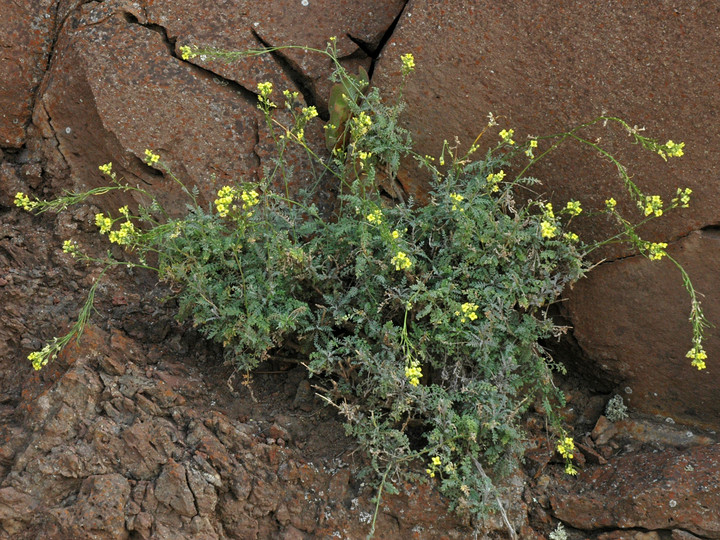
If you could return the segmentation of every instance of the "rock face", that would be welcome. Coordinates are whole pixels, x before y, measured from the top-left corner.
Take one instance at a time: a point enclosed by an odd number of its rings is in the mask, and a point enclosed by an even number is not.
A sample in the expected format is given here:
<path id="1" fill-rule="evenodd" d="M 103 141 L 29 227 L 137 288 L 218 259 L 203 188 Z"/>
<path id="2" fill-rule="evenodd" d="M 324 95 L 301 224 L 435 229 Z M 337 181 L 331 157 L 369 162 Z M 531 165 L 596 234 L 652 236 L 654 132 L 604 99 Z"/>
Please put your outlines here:
<path id="1" fill-rule="evenodd" d="M 146 148 L 152 148 L 206 202 L 227 180 L 254 179 L 270 161 L 271 137 L 256 107 L 256 84 L 267 81 L 294 91 L 326 117 L 330 64 L 326 56 L 290 48 L 226 63 L 202 57 L 182 61 L 179 47 L 192 44 L 237 50 L 294 43 L 323 49 L 332 35 L 344 66 L 364 66 L 386 94 L 396 91 L 402 53 L 413 52 L 418 68 L 403 91 L 410 105 L 405 120 L 423 153 L 433 154 L 456 135 L 467 147 L 483 129 L 490 111 L 519 137 L 563 131 L 607 111 L 647 127 L 649 134 L 686 141 L 686 157 L 670 163 L 628 147 L 625 133 L 591 130 L 626 164 L 643 190 L 670 200 L 678 186 L 694 189 L 692 208 L 649 224 L 641 233 L 650 240 L 670 242 L 670 253 L 690 272 L 710 320 L 720 325 L 717 217 L 718 136 L 714 127 L 720 99 L 714 74 L 720 42 L 720 8 L 714 2 L 680 5 L 640 2 L 541 0 L 533 3 L 323 0 L 202 2 L 198 0 L 35 0 L 5 3 L 0 36 L 0 538 L 360 538 L 368 534 L 373 491 L 355 481 L 352 464 L 327 456 L 352 455 L 349 441 L 326 441 L 342 428 L 334 419 L 317 423 L 311 383 L 291 375 L 265 396 L 269 402 L 284 394 L 288 411 L 258 414 L 259 404 L 220 392 L 230 374 L 209 373 L 219 357 L 172 324 L 172 310 L 153 296 L 154 276 L 141 272 L 113 275 L 104 287 L 99 326 L 86 333 L 81 344 L 39 374 L 31 373 L 24 357 L 70 325 L 97 270 L 74 267 L 58 246 L 71 235 L 102 254 L 107 247 L 96 239 L 93 213 L 134 202 L 128 195 L 110 197 L 61 215 L 33 217 L 12 207 L 17 190 L 45 197 L 106 184 L 96 167 L 110 160 L 126 181 L 143 186 L 173 211 L 182 212 L 185 204 L 176 182 L 141 162 Z M 694 372 L 684 356 L 689 346 L 688 302 L 676 269 L 668 261 L 653 263 L 620 248 L 601 253 L 608 259 L 572 290 L 566 306 L 585 369 L 620 390 L 631 409 L 717 429 L 720 344 L 713 328 L 708 332 L 708 371 Z M 572 538 L 718 538 L 718 445 L 612 457 L 618 446 L 585 447 L 588 463 L 578 480 L 552 480 L 544 510 L 536 502 L 541 482 L 526 489 L 522 475 L 511 480 L 507 517 L 520 538 L 539 538 L 553 527 L 552 516 L 579 530 Z M 612 195 L 623 210 L 631 210 L 613 168 L 583 148 L 569 146 L 532 171 L 556 203 L 579 198 L 587 210 L 598 209 Z M 378 538 L 467 538 L 472 532 L 452 515 L 431 485 L 404 486 L 400 496 L 385 498 L 377 522 Z M 602 218 L 578 220 L 578 231 L 591 239 L 606 236 L 612 228 Z M 422 201 L 427 186 L 422 176 L 407 173 L 404 187 Z M 484 531 L 488 538 L 507 538 L 506 525 L 499 515 Z M 539 471 L 553 459 L 545 444 L 533 458 Z M 323 132 L 318 125 L 306 137 L 322 146 Z M 285 155 L 301 171 L 303 154 Z M 486 133 L 479 144 L 494 145 L 494 134 Z"/>
<path id="2" fill-rule="evenodd" d="M 602 371 L 618 385 L 626 402 L 632 409 L 670 417 L 689 423 L 715 428 L 720 417 L 720 404 L 717 399 L 718 369 L 710 360 L 708 370 L 698 371 L 690 368 L 685 356 L 691 336 L 691 328 L 687 322 L 690 306 L 688 295 L 683 287 L 680 273 L 669 260 L 655 262 L 636 256 L 619 261 L 606 263 L 593 270 L 589 277 L 576 284 L 567 308 L 575 327 L 574 337 Z M 720 289 L 720 260 L 718 256 L 720 241 L 717 231 L 710 229 L 694 232 L 676 242 L 668 252 L 689 272 L 697 291 L 708 294 L 703 304 L 710 321 L 720 320 L 720 308 L 711 296 Z M 606 314 L 599 321 L 598 313 Z"/>
<path id="3" fill-rule="evenodd" d="M 32 0 L 25 2 L 9 2 L 3 6 L 3 23 L 0 29 L 0 64 L 2 64 L 2 83 L 0 87 L 0 147 L 18 148 L 25 143 L 25 132 L 30 119 L 37 86 L 45 70 L 52 42 L 57 13 L 57 2 L 53 0 Z"/>
<path id="4" fill-rule="evenodd" d="M 573 527 L 584 530 L 641 528 L 653 531 L 665 531 L 671 529 L 688 532 L 703 538 L 720 538 L 720 479 L 718 475 L 720 464 L 720 445 L 716 444 L 684 451 L 666 451 L 662 453 L 634 454 L 613 459 L 608 466 L 588 468 L 574 480 L 562 479 L 550 489 L 550 501 L 553 515 Z M 613 538 L 632 538 L 629 532 L 625 535 Z"/>
<path id="5" fill-rule="evenodd" d="M 307 424 L 293 437 L 282 425 L 234 420 L 217 408 L 226 405 L 199 369 L 188 361 L 193 354 L 185 349 L 185 364 L 167 362 L 171 354 L 157 345 L 147 346 L 126 337 L 120 330 L 110 335 L 96 328 L 89 328 L 80 347 L 69 347 L 43 379 L 39 374 L 26 382 L 24 398 L 17 407 L 25 427 L 2 439 L 0 446 L 4 475 L 0 492 L 0 537 L 25 538 L 171 539 L 364 537 L 369 529 L 373 492 L 354 483 L 347 465 L 340 460 L 305 461 L 298 449 L 309 442 L 311 431 L 331 427 Z M 470 531 L 448 514 L 445 502 L 428 486 L 405 486 L 405 496 L 386 498 L 377 522 L 378 538 L 411 538 L 411 529 L 423 530 L 423 538 L 464 538 Z M 528 520 L 525 512 L 515 513 L 519 526 Z M 164 356 L 163 364 L 152 365 L 152 356 Z M 330 429 L 341 432 L 338 423 Z"/>

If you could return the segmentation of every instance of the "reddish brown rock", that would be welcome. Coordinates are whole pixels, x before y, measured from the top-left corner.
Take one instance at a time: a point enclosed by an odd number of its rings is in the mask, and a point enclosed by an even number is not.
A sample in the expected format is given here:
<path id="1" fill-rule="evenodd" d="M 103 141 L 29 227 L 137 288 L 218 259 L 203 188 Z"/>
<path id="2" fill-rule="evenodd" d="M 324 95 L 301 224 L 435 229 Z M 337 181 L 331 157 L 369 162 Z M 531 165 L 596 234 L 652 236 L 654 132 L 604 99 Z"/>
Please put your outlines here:
<path id="1" fill-rule="evenodd" d="M 652 531 L 656 530 L 681 529 L 705 538 L 720 538 L 720 476 L 720 445 L 716 444 L 680 452 L 671 450 L 660 453 L 642 453 L 622 456 L 614 459 L 604 466 L 589 467 L 580 473 L 576 479 L 570 479 L 566 476 L 556 481 L 550 490 L 550 501 L 553 515 L 572 527 L 584 530 L 637 528 Z"/>
<path id="2" fill-rule="evenodd" d="M 55 8 L 56 0 L 31 0 L 23 2 L 8 2 L 3 5 L 2 19 L 3 23 L 0 27 L 0 94 L 0 147 L 20 148 L 24 143 L 26 129 L 31 117 L 31 110 L 38 84 L 46 66 L 52 40 L 56 13 Z"/>
<path id="3" fill-rule="evenodd" d="M 76 503 L 69 507 L 55 510 L 55 514 L 63 530 L 67 537 L 82 538 L 91 538 L 99 540 L 124 540 L 130 537 L 125 525 L 125 507 L 131 490 L 127 479 L 118 473 L 108 475 L 88 477 L 83 483 Z"/>
<path id="4" fill-rule="evenodd" d="M 567 307 L 574 324 L 574 336 L 585 352 L 622 391 L 626 404 L 634 410 L 671 417 L 677 421 L 717 427 L 720 416 L 720 402 L 717 398 L 717 388 L 720 383 L 720 344 L 711 328 L 707 333 L 706 347 L 708 354 L 707 369 L 699 371 L 692 367 L 685 355 L 690 347 L 691 329 L 688 320 L 690 306 L 687 292 L 683 289 L 680 273 L 670 261 L 650 261 L 640 256 L 600 265 L 574 287 Z M 704 230 L 691 234 L 670 247 L 669 253 L 679 261 L 693 278 L 697 292 L 708 295 L 700 298 L 709 321 L 720 321 L 720 304 L 712 297 L 720 288 L 720 259 L 717 255 L 720 244 L 720 237 L 715 230 Z"/>
<path id="5" fill-rule="evenodd" d="M 187 482 L 186 472 L 184 467 L 173 460 L 169 460 L 163 469 L 155 484 L 155 496 L 157 500 L 175 511 L 182 516 L 192 517 L 198 513 L 194 503 L 194 499 Z"/>

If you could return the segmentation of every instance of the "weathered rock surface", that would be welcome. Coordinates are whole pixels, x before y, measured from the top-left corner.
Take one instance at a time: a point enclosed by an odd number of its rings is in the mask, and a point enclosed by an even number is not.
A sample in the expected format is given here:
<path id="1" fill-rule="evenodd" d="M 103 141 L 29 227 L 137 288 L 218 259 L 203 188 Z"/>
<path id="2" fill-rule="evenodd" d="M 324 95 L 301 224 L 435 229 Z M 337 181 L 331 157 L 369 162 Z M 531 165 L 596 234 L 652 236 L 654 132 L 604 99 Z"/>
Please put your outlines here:
<path id="1" fill-rule="evenodd" d="M 614 382 L 631 408 L 653 414 L 658 414 L 682 421 L 716 428 L 720 413 L 720 403 L 716 396 L 720 373 L 714 359 L 720 357 L 720 344 L 711 328 L 708 333 L 708 369 L 701 371 L 691 368 L 686 357 L 692 330 L 688 323 L 690 304 L 687 293 L 683 287 L 680 273 L 669 260 L 655 262 L 639 257 L 632 257 L 615 262 L 603 264 L 593 270 L 590 276 L 575 285 L 567 308 L 575 327 L 574 336 L 596 365 Z M 707 295 L 702 304 L 709 321 L 720 321 L 720 307 L 712 297 L 720 288 L 720 236 L 713 228 L 692 233 L 672 246 L 669 252 L 689 273 L 698 292 Z M 606 314 L 602 320 L 598 320 L 598 313 Z"/>
<path id="2" fill-rule="evenodd" d="M 685 157 L 668 162 L 628 144 L 628 136 L 619 130 L 592 129 L 587 137 L 602 137 L 602 143 L 626 165 L 641 189 L 669 201 L 678 187 L 691 187 L 694 194 L 690 209 L 667 214 L 639 231 L 650 241 L 669 241 L 704 298 L 704 307 L 712 320 L 718 321 L 716 240 L 712 231 L 703 231 L 683 240 L 691 231 L 718 224 L 720 209 L 714 181 L 720 170 L 720 135 L 713 129 L 720 107 L 720 94 L 706 74 L 713 70 L 720 45 L 720 7 L 713 3 L 679 5 L 605 1 L 589 4 L 566 1 L 542 0 L 529 5 L 479 1 L 459 9 L 449 2 L 410 1 L 379 61 L 373 83 L 391 91 L 399 81 L 400 53 L 414 52 L 417 68 L 403 92 L 409 104 L 405 123 L 415 136 L 420 154 L 437 154 L 444 138 L 450 141 L 457 135 L 466 149 L 487 124 L 487 113 L 493 112 L 503 127 L 516 129 L 515 138 L 565 131 L 607 112 L 647 128 L 649 136 L 686 142 Z M 570 320 L 583 350 L 593 361 L 585 366 L 606 381 L 638 390 L 631 402 L 632 407 L 720 427 L 715 388 L 720 384 L 720 371 L 711 360 L 720 358 L 720 341 L 714 331 L 707 332 L 708 371 L 695 373 L 684 356 L 689 348 L 688 301 L 678 272 L 667 262 L 655 265 L 632 258 L 595 268 L 570 294 L 573 307 Z M 542 180 L 544 190 L 558 206 L 577 198 L 587 210 L 603 209 L 604 199 L 614 196 L 623 211 L 636 212 L 613 167 L 589 150 L 568 144 L 530 173 Z M 587 240 L 612 236 L 612 223 L 601 217 L 577 221 L 577 229 Z M 426 185 L 421 174 L 405 187 L 422 198 Z M 495 145 L 495 132 L 488 132 L 478 141 L 482 149 Z M 610 258 L 631 253 L 619 248 L 601 254 Z"/>
<path id="3" fill-rule="evenodd" d="M 639 453 L 617 457 L 603 467 L 589 467 L 580 473 L 576 479 L 560 478 L 550 487 L 549 494 L 552 515 L 575 528 L 590 531 L 600 529 L 642 529 L 652 531 L 668 531 L 675 528 L 705 538 L 720 538 L 720 445 L 715 444 L 682 451 L 669 450 L 661 453 Z M 624 538 L 635 538 L 627 533 Z"/>
<path id="4" fill-rule="evenodd" d="M 81 347 L 70 347 L 56 363 L 48 381 L 34 376 L 19 407 L 24 426 L 0 444 L 0 453 L 10 468 L 0 486 L 0 533 L 17 538 L 215 538 L 328 537 L 359 538 L 368 533 L 373 491 L 355 484 L 347 464 L 339 460 L 305 461 L 297 447 L 288 447 L 284 440 L 266 437 L 287 433 L 280 426 L 239 422 L 213 407 L 215 395 L 199 371 L 190 365 L 159 364 L 151 369 L 146 357 L 158 353 L 158 346 L 148 347 L 126 338 L 111 337 L 97 328 L 89 328 Z M 469 531 L 447 512 L 445 503 L 430 486 L 405 486 L 406 495 L 385 498 L 378 520 L 378 538 L 411 537 L 411 529 L 422 530 L 422 538 L 464 538 Z M 528 519 L 520 506 L 512 516 L 520 528 Z M 113 368 L 108 358 L 123 362 L 122 374 Z M 307 432 L 299 437 L 300 443 L 309 441 Z"/>
<path id="5" fill-rule="evenodd" d="M 53 38 L 56 15 L 56 0 L 30 0 L 25 2 L 4 2 L 2 17 L 3 23 L 0 27 L 0 68 L 2 82 L 0 86 L 0 147 L 19 148 L 25 143 L 25 132 L 30 119 L 36 89 L 45 69 Z"/>

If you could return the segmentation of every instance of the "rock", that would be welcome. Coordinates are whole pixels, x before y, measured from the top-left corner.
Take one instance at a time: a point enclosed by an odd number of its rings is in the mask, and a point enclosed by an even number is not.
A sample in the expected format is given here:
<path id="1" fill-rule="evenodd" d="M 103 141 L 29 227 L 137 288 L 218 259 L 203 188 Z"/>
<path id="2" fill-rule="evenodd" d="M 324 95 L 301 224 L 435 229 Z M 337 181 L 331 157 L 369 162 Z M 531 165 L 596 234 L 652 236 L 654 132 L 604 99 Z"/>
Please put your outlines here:
<path id="1" fill-rule="evenodd" d="M 26 529 L 29 522 L 31 522 L 37 509 L 38 501 L 26 493 L 20 491 L 13 487 L 8 486 L 0 488 L 0 524 L 2 528 L 7 534 L 14 535 Z"/>
<path id="2" fill-rule="evenodd" d="M 669 260 L 653 262 L 638 256 L 598 266 L 574 287 L 567 306 L 574 325 L 574 336 L 584 351 L 607 377 L 630 389 L 623 397 L 630 410 L 671 417 L 676 421 L 717 429 L 720 417 L 720 402 L 716 397 L 716 389 L 720 381 L 720 369 L 713 365 L 713 358 L 720 358 L 720 344 L 710 333 L 705 345 L 709 357 L 706 370 L 699 371 L 691 366 L 685 355 L 689 348 L 692 330 L 688 322 L 689 300 L 678 271 Z M 668 252 L 681 263 L 692 278 L 696 290 L 701 293 L 720 290 L 720 258 L 716 254 L 720 245 L 720 236 L 713 230 L 695 231 L 671 247 Z M 709 321 L 720 321 L 720 305 L 709 297 L 702 304 Z M 606 320 L 598 321 L 599 313 L 605 314 Z"/>
<path id="3" fill-rule="evenodd" d="M 720 478 L 717 473 L 720 466 L 720 443 L 683 451 L 668 450 L 661 453 L 641 453 L 624 455 L 613 459 L 605 466 L 589 466 L 575 479 L 559 478 L 549 489 L 552 514 L 566 524 L 581 530 L 639 528 L 650 531 L 673 528 L 681 529 L 705 538 L 720 538 Z"/>
<path id="4" fill-rule="evenodd" d="M 700 538 L 686 531 L 678 529 L 672 529 L 672 540 L 700 540 Z"/>
<path id="5" fill-rule="evenodd" d="M 126 478 L 119 474 L 104 475 L 88 477 L 83 483 L 76 502 L 71 507 L 56 509 L 55 514 L 60 523 L 65 534 L 74 538 L 91 538 L 101 540 L 124 540 L 130 537 L 125 527 L 125 506 L 130 493 L 130 486 Z"/>
<path id="6" fill-rule="evenodd" d="M 45 69 L 52 41 L 56 13 L 55 0 L 31 0 L 27 2 L 12 2 L 3 7 L 3 24 L 0 30 L 0 49 L 2 53 L 0 67 L 0 77 L 3 81 L 0 91 L 0 147 L 20 148 L 25 143 L 25 131 L 30 118 L 36 89 Z"/>
<path id="7" fill-rule="evenodd" d="M 608 420 L 605 416 L 600 416 L 591 434 L 591 436 L 598 446 L 601 446 L 605 444 L 617 433 L 617 429 L 613 423 Z"/>
<path id="8" fill-rule="evenodd" d="M 197 513 L 193 495 L 188 485 L 185 468 L 171 459 L 165 465 L 155 484 L 155 496 L 158 501 L 173 509 L 182 516 L 194 517 Z"/>

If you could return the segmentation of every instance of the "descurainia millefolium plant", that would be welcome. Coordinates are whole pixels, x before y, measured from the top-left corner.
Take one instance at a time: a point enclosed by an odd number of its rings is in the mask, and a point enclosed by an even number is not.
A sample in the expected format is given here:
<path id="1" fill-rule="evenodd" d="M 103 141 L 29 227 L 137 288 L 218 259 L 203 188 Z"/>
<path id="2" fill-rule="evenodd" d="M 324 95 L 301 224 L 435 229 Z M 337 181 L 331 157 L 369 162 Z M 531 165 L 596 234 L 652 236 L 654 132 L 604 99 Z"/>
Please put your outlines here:
<path id="1" fill-rule="evenodd" d="M 58 211 L 113 190 L 137 190 L 148 204 L 96 216 L 98 231 L 136 256 L 136 262 L 88 257 L 77 243 L 67 239 L 62 250 L 79 261 L 103 265 L 103 273 L 118 264 L 151 268 L 178 288 L 179 317 L 190 320 L 208 338 L 224 345 L 226 359 L 247 373 L 267 358 L 294 356 L 307 367 L 322 397 L 343 412 L 347 429 L 365 448 L 378 483 L 377 510 L 383 491 L 394 492 L 402 479 L 433 479 L 459 512 L 479 516 L 500 503 L 491 478 L 515 468 L 523 449 L 522 414 L 539 399 L 558 438 L 557 449 L 569 474 L 578 473 L 573 463 L 574 443 L 553 411 L 565 399 L 553 382 L 553 371 L 562 371 L 539 342 L 564 332 L 548 315 L 548 308 L 588 270 L 587 255 L 605 243 L 627 241 L 651 261 L 667 257 L 666 244 L 644 241 L 636 231 L 639 225 L 689 203 L 690 190 L 681 188 L 669 204 L 640 190 L 621 163 L 582 133 L 598 123 L 619 125 L 638 145 L 666 159 L 683 155 L 683 143 L 657 143 L 621 119 L 606 115 L 564 133 L 520 140 L 509 126 L 499 131 L 494 116 L 466 153 L 446 142 L 437 158 L 417 154 L 399 120 L 403 108 L 401 83 L 394 102 L 385 102 L 363 74 L 351 75 L 339 64 L 333 39 L 325 50 L 298 48 L 326 55 L 334 64 L 330 121 L 325 125 L 328 155 L 308 145 L 304 128 L 318 116 L 314 107 L 300 105 L 295 91 L 276 92 L 271 83 L 258 84 L 257 105 L 277 146 L 277 157 L 258 178 L 222 186 L 213 202 L 204 207 L 155 151 L 147 150 L 144 161 L 176 181 L 188 198 L 188 215 L 170 219 L 150 193 L 123 183 L 108 163 L 99 168 L 110 180 L 110 186 L 44 201 L 17 194 L 16 204 L 32 212 Z M 584 211 L 579 200 L 558 208 L 540 198 L 527 201 L 516 194 L 539 181 L 525 174 L 532 165 L 569 140 L 588 145 L 616 164 L 625 190 L 638 206 L 640 219 L 621 215 L 613 198 L 600 210 L 618 225 L 618 234 L 602 242 L 587 245 L 572 230 L 572 220 Z M 282 158 L 288 145 L 300 145 L 315 163 L 318 177 L 334 178 L 339 198 L 332 212 L 319 212 L 311 189 L 291 198 L 288 189 L 272 190 L 290 181 Z M 383 197 L 377 185 L 384 178 L 394 179 L 403 158 L 416 160 L 431 178 L 428 204 Z M 688 356 L 697 369 L 705 368 L 702 340 L 705 319 L 686 271 L 674 260 L 690 295 L 693 342 Z M 40 370 L 74 337 L 79 337 L 92 308 L 95 284 L 72 332 L 29 355 L 34 367 Z M 184 60 L 202 54 L 231 60 L 277 49 L 231 52 L 182 46 Z M 416 67 L 411 54 L 404 54 L 398 64 L 404 80 Z M 284 108 L 293 120 L 287 125 L 278 119 L 277 110 Z M 481 156 L 479 139 L 497 136 Z"/>

